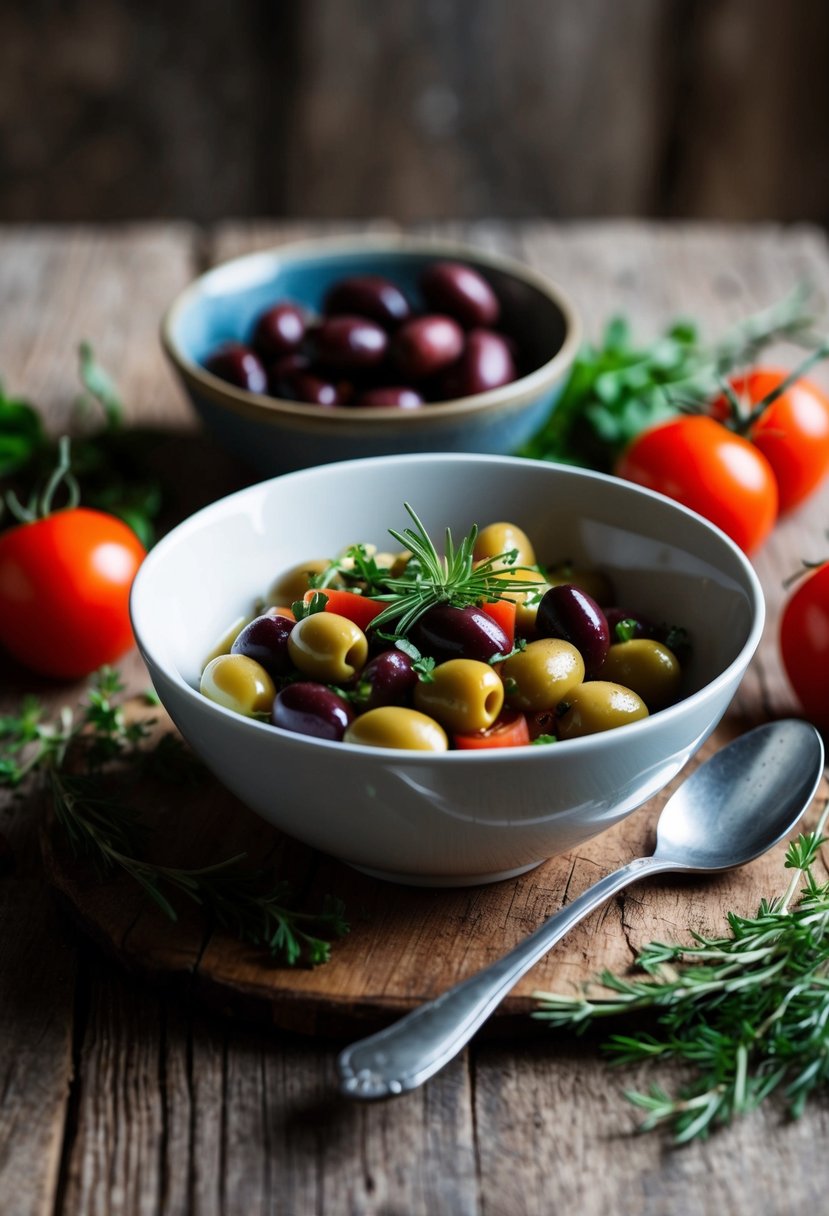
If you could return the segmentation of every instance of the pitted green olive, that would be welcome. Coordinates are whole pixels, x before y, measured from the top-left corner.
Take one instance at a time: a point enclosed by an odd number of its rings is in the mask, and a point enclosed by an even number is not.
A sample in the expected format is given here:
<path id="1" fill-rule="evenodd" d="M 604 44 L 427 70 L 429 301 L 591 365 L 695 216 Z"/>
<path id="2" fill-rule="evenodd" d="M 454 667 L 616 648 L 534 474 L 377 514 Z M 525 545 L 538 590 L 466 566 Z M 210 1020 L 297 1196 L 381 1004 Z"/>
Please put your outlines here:
<path id="1" fill-rule="evenodd" d="M 259 663 L 243 655 L 223 654 L 214 658 L 207 664 L 201 677 L 200 688 L 201 693 L 218 704 L 246 716 L 251 716 L 257 713 L 270 713 L 276 694 L 274 683 L 270 676 Z"/>
<path id="2" fill-rule="evenodd" d="M 243 628 L 250 622 L 251 616 L 240 616 L 233 621 L 217 639 L 204 659 L 203 668 L 206 668 L 209 663 L 218 656 L 229 654 L 234 641 Z"/>
<path id="3" fill-rule="evenodd" d="M 567 709 L 556 721 L 556 734 L 561 739 L 569 739 L 612 729 L 648 716 L 648 709 L 640 697 L 630 689 L 609 681 L 602 680 L 586 682 L 573 689 L 566 697 Z"/>
<path id="4" fill-rule="evenodd" d="M 488 729 L 499 715 L 504 702 L 504 687 L 498 674 L 489 664 L 475 660 L 453 659 L 440 664 L 434 670 L 430 681 L 420 681 L 414 689 L 414 702 L 417 709 L 435 719 L 450 732 L 462 734 Z"/>
<path id="5" fill-rule="evenodd" d="M 641 638 L 611 645 L 601 669 L 602 678 L 632 689 L 641 697 L 651 712 L 660 709 L 675 701 L 679 693 L 681 674 L 680 664 L 671 650 L 663 644 L 654 640 Z"/>
<path id="6" fill-rule="evenodd" d="M 536 565 L 536 558 L 532 543 L 524 531 L 516 525 L 509 522 L 496 522 L 485 527 L 478 533 L 473 550 L 473 556 L 476 561 L 495 556 L 516 549 L 517 553 L 515 564 L 529 566 Z"/>
<path id="7" fill-rule="evenodd" d="M 301 600 L 306 591 L 310 589 L 312 577 L 329 568 L 331 562 L 326 559 L 309 559 L 291 568 L 279 575 L 269 589 L 266 599 L 269 604 L 280 604 L 289 605 L 296 601 Z M 341 580 L 335 580 L 332 585 L 341 585 Z"/>
<path id="8" fill-rule="evenodd" d="M 368 657 L 368 643 L 364 633 L 354 622 L 338 614 L 323 611 L 315 613 L 297 622 L 288 639 L 288 649 L 291 660 L 300 671 L 323 683 L 347 683 L 362 669 Z"/>
<path id="9" fill-rule="evenodd" d="M 613 602 L 613 590 L 609 579 L 602 571 L 574 566 L 570 562 L 565 562 L 546 569 L 546 578 L 551 586 L 566 584 L 574 586 L 589 595 L 600 605 L 608 604 Z"/>
<path id="10" fill-rule="evenodd" d="M 543 638 L 529 643 L 525 648 L 504 661 L 501 667 L 508 702 L 512 707 L 526 711 L 538 711 L 553 708 L 572 690 L 584 680 L 584 664 L 578 649 L 562 639 Z"/>
<path id="11" fill-rule="evenodd" d="M 344 742 L 374 747 L 439 752 L 448 751 L 448 739 L 442 727 L 432 718 L 416 710 L 398 706 L 387 706 L 371 710 L 357 717 L 347 728 L 344 735 Z"/>

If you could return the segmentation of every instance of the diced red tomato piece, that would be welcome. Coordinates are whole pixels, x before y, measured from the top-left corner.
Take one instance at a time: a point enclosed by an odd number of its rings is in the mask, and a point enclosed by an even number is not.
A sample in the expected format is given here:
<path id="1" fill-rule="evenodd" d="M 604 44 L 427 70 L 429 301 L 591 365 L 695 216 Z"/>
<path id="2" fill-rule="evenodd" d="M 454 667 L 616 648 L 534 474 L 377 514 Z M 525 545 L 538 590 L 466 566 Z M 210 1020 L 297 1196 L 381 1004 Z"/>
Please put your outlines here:
<path id="1" fill-rule="evenodd" d="M 516 603 L 511 600 L 494 600 L 481 603 L 480 607 L 485 612 L 501 627 L 508 639 L 511 647 L 515 644 Z"/>
<path id="2" fill-rule="evenodd" d="M 325 588 L 318 592 L 314 590 L 307 591 L 302 599 L 308 603 L 315 594 L 322 594 L 328 599 L 324 610 L 347 618 L 365 631 L 373 619 L 385 608 L 385 604 L 354 592 L 332 588 Z"/>
<path id="3" fill-rule="evenodd" d="M 509 710 L 502 713 L 492 726 L 483 731 L 453 736 L 453 742 L 455 747 L 461 750 L 467 750 L 522 746 L 530 743 L 530 734 L 526 718 L 521 712 Z"/>

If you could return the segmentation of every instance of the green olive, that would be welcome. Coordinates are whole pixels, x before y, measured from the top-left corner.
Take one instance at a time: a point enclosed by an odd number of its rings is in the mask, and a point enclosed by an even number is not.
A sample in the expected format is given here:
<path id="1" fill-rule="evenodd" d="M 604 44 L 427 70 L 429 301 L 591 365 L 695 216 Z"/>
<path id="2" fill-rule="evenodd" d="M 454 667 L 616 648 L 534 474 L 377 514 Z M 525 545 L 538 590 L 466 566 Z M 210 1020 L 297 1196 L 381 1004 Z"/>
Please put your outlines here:
<path id="1" fill-rule="evenodd" d="M 437 720 L 447 731 L 462 734 L 484 730 L 491 726 L 500 713 L 504 699 L 504 687 L 498 674 L 489 664 L 470 659 L 451 659 L 435 667 L 430 681 L 419 681 L 414 690 L 414 701 L 417 709 Z"/>
<path id="2" fill-rule="evenodd" d="M 200 691 L 212 701 L 245 716 L 270 712 L 276 695 L 276 690 L 273 681 L 268 673 L 259 663 L 244 655 L 223 654 L 211 659 L 201 676 Z"/>
<path id="3" fill-rule="evenodd" d="M 562 585 L 573 585 L 592 597 L 600 605 L 606 605 L 612 603 L 614 599 L 611 582 L 603 572 L 597 570 L 577 567 L 568 562 L 563 562 L 546 570 L 546 577 L 551 586 Z"/>
<path id="4" fill-rule="evenodd" d="M 331 564 L 328 559 L 309 559 L 291 568 L 279 575 L 269 589 L 266 598 L 268 604 L 289 605 L 301 599 L 307 590 L 311 589 L 311 581 L 313 577 L 327 569 Z M 341 585 L 341 580 L 335 579 L 333 585 Z"/>
<path id="5" fill-rule="evenodd" d="M 344 742 L 361 744 L 372 747 L 441 752 L 448 750 L 448 739 L 442 727 L 432 718 L 416 710 L 398 706 L 387 706 L 374 709 L 359 716 L 345 729 Z"/>
<path id="6" fill-rule="evenodd" d="M 296 623 L 288 638 L 288 649 L 291 660 L 300 671 L 323 683 L 347 683 L 363 668 L 368 655 L 368 642 L 362 630 L 351 620 L 338 614 L 323 611 L 314 613 Z"/>
<path id="7" fill-rule="evenodd" d="M 668 647 L 657 641 L 641 638 L 614 644 L 609 649 L 601 670 L 602 678 L 615 682 L 633 690 L 641 697 L 652 712 L 668 705 L 677 699 L 681 680 L 681 668 L 676 656 Z"/>
<path id="8" fill-rule="evenodd" d="M 529 643 L 525 648 L 504 661 L 500 666 L 505 685 L 507 702 L 513 707 L 525 711 L 538 711 L 552 708 L 584 680 L 584 663 L 577 648 L 562 639 L 543 638 Z"/>
<path id="9" fill-rule="evenodd" d="M 565 712 L 557 719 L 556 734 L 561 739 L 568 739 L 605 731 L 648 716 L 648 709 L 640 697 L 630 689 L 609 681 L 588 681 L 573 689 L 567 696 Z"/>
<path id="10" fill-rule="evenodd" d="M 517 553 L 515 565 L 533 566 L 537 562 L 532 543 L 522 529 L 516 525 L 508 522 L 497 522 L 484 527 L 477 535 L 473 551 L 473 557 L 476 561 L 496 556 L 516 549 Z"/>
<path id="11" fill-rule="evenodd" d="M 203 664 L 203 668 L 207 667 L 212 660 L 219 656 L 229 654 L 233 643 L 240 632 L 249 623 L 252 618 L 248 616 L 241 616 L 234 620 L 215 642 L 206 656 Z"/>

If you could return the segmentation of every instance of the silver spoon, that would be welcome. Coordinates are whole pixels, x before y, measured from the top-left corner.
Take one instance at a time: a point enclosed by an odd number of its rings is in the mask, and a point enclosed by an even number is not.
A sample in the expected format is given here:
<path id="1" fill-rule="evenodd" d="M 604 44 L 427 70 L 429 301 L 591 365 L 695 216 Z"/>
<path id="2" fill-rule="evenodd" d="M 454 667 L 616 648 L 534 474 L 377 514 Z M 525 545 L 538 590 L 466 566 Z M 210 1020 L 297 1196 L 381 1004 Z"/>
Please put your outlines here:
<path id="1" fill-rule="evenodd" d="M 551 917 L 501 959 L 413 1011 L 389 1027 L 346 1048 L 337 1059 L 342 1091 L 347 1097 L 376 1099 L 400 1094 L 418 1087 L 453 1059 L 521 977 L 573 927 L 616 892 L 645 876 L 667 871 L 694 873 L 718 872 L 741 866 L 760 856 L 790 832 L 812 800 L 821 777 L 825 753 L 817 730 L 803 721 L 787 720 L 763 725 L 737 738 L 696 769 L 666 803 L 658 822 L 656 849 L 651 857 L 638 858 L 605 877 Z"/>

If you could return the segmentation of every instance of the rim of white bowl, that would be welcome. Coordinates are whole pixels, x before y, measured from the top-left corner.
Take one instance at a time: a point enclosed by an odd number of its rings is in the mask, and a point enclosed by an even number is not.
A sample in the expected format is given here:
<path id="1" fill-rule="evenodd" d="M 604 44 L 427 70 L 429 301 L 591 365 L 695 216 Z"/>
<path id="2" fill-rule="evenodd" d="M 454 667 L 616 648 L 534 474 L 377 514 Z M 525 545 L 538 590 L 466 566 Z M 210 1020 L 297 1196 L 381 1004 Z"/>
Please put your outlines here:
<path id="1" fill-rule="evenodd" d="M 143 657 L 164 672 L 165 676 L 192 697 L 203 711 L 223 716 L 245 729 L 261 731 L 299 747 L 343 749 L 376 761 L 393 758 L 415 764 L 509 762 L 511 757 L 524 763 L 541 763 L 550 752 L 589 750 L 602 745 L 624 744 L 624 740 L 651 729 L 655 720 L 662 722 L 681 716 L 689 702 L 697 703 L 714 696 L 742 664 L 747 667 L 760 642 L 765 622 L 765 602 L 760 581 L 749 559 L 725 532 L 696 512 L 662 494 L 597 471 L 511 456 L 451 452 L 447 453 L 403 453 L 392 456 L 359 458 L 295 471 L 264 480 L 219 499 L 189 516 L 158 542 L 143 561 L 133 583 L 130 596 L 130 612 L 136 642 Z M 509 748 L 437 752 L 375 747 L 308 736 L 243 716 L 208 699 L 176 670 L 170 671 L 156 657 L 141 628 L 140 594 L 157 555 L 210 522 L 210 515 L 220 515 L 232 502 L 260 493 L 272 483 L 301 478 L 324 477 L 331 468 L 358 470 L 381 464 L 412 462 L 433 465 L 434 461 L 555 468 L 560 474 L 606 482 L 636 497 L 645 496 L 681 514 L 715 536 L 731 554 L 745 577 L 754 617 L 747 637 L 733 661 L 700 689 L 648 717 L 614 729 L 542 746 L 531 744 Z"/>
<path id="2" fill-rule="evenodd" d="M 561 286 L 527 265 L 509 257 L 450 240 L 412 237 L 406 234 L 384 235 L 313 237 L 226 260 L 196 278 L 176 296 L 161 320 L 161 342 L 166 354 L 190 388 L 232 412 L 265 423 L 330 432 L 332 425 L 345 433 L 377 430 L 391 422 L 413 434 L 422 429 L 454 424 L 465 417 L 484 411 L 513 412 L 557 381 L 575 357 L 582 340 L 582 321 L 571 299 Z M 391 407 L 344 407 L 339 411 L 246 391 L 215 376 L 180 350 L 174 333 L 181 314 L 218 281 L 244 269 L 255 278 L 258 266 L 271 270 L 282 261 L 298 261 L 313 254 L 346 255 L 353 252 L 396 253 L 455 258 L 507 273 L 535 288 L 559 309 L 565 326 L 564 340 L 554 355 L 539 368 L 502 387 L 468 397 L 429 404 L 421 410 L 402 410 Z"/>

